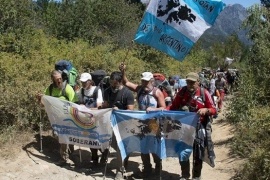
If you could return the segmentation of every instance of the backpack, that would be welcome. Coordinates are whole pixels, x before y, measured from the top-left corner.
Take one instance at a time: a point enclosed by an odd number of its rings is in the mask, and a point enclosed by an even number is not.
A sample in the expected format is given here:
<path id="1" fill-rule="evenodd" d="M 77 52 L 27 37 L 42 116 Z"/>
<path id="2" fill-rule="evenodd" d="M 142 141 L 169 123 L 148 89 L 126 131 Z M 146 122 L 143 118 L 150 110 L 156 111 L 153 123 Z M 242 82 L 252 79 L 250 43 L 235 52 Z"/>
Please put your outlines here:
<path id="1" fill-rule="evenodd" d="M 200 86 L 208 90 L 210 89 L 210 81 L 204 77 L 200 77 Z"/>
<path id="2" fill-rule="evenodd" d="M 57 70 L 61 72 L 62 73 L 62 77 L 63 81 L 66 81 L 74 90 L 77 84 L 78 72 L 75 67 L 74 67 L 70 61 L 66 60 L 59 60 L 59 61 L 55 63 L 55 70 Z"/>
<path id="3" fill-rule="evenodd" d="M 154 80 L 154 86 L 159 88 L 163 94 L 165 99 L 167 97 L 172 97 L 172 90 L 170 84 L 164 75 L 160 73 L 155 73 L 153 74 Z"/>
<path id="4" fill-rule="evenodd" d="M 99 86 L 100 83 L 107 74 L 104 70 L 97 70 L 95 71 L 91 73 L 90 73 L 92 77 L 92 79 L 97 87 L 98 86 Z"/>
<path id="5" fill-rule="evenodd" d="M 92 81 L 94 82 L 94 85 L 100 88 L 102 92 L 102 96 L 104 97 L 104 92 L 106 88 L 110 87 L 109 80 L 109 76 L 107 76 L 107 73 L 103 70 L 97 70 L 95 71 L 91 73 L 90 73 L 92 77 Z"/>

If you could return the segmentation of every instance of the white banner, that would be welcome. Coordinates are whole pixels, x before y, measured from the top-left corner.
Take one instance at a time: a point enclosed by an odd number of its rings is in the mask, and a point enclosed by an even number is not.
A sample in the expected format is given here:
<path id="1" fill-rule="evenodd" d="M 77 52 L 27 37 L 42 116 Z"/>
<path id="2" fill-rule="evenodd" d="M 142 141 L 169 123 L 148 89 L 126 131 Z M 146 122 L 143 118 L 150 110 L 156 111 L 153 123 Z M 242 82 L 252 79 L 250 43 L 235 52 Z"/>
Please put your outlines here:
<path id="1" fill-rule="evenodd" d="M 78 105 L 74 103 L 57 98 L 49 96 L 43 95 L 42 99 L 42 103 L 43 103 L 53 129 L 59 137 L 59 143 L 78 145 L 79 146 L 100 149 L 98 148 L 104 149 L 109 147 L 109 142 L 112 136 L 112 130 L 110 122 L 110 118 L 112 109 L 90 110 L 84 106 Z"/>

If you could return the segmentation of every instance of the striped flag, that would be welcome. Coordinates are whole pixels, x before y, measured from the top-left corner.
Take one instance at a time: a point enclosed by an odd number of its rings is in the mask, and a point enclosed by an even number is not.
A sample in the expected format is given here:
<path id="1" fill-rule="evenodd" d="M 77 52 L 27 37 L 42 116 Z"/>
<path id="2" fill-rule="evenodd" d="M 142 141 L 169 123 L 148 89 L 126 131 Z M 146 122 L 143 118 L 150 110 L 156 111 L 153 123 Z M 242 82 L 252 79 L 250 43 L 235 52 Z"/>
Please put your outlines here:
<path id="1" fill-rule="evenodd" d="M 44 105 L 52 127 L 58 137 L 60 143 L 77 145 L 77 146 L 93 148 L 98 149 L 104 149 L 109 147 L 110 140 L 112 136 L 112 130 L 110 120 L 111 113 L 112 109 L 91 110 L 83 106 L 57 98 L 49 96 L 43 95 L 42 98 L 42 102 Z"/>
<path id="2" fill-rule="evenodd" d="M 192 152 L 193 147 L 193 143 L 195 136 L 196 127 L 199 117 L 196 113 L 189 112 L 175 111 L 154 111 L 147 113 L 144 111 L 130 111 L 116 110 L 112 112 L 111 121 L 114 133 L 116 137 L 121 154 L 122 159 L 124 160 L 126 156 L 132 152 L 141 152 L 145 154 L 150 153 L 154 153 L 158 155 L 161 159 L 168 157 L 178 157 L 182 160 L 187 160 Z"/>
<path id="3" fill-rule="evenodd" d="M 148 45 L 157 49 L 169 55 L 178 60 L 182 61 L 190 51 L 193 46 L 200 37 L 204 32 L 206 30 L 212 26 L 220 12 L 224 9 L 225 5 L 221 0 L 151 0 L 149 3 L 143 18 L 135 36 L 135 42 Z"/>

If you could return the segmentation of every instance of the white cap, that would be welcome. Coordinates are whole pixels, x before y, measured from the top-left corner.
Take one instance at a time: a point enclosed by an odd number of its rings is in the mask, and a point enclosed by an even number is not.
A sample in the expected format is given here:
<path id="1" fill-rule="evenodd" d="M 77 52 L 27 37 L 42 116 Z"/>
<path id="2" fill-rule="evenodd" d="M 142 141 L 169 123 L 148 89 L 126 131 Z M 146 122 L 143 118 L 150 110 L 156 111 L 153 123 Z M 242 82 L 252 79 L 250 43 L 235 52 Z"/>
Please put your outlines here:
<path id="1" fill-rule="evenodd" d="M 153 74 L 150 72 L 144 72 L 140 75 L 142 76 L 141 80 L 149 81 L 151 81 L 149 80 L 153 78 Z"/>
<path id="2" fill-rule="evenodd" d="M 82 82 L 86 82 L 88 80 L 92 80 L 92 76 L 88 73 L 82 73 L 80 77 L 80 81 Z"/>

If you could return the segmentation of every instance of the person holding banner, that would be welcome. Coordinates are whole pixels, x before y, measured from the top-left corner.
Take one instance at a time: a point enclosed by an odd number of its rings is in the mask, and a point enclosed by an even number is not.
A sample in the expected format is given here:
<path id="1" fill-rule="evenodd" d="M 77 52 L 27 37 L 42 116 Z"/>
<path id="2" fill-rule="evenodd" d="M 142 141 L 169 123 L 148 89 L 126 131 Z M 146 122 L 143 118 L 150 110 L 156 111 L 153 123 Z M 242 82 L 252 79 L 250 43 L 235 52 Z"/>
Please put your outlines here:
<path id="1" fill-rule="evenodd" d="M 163 94 L 159 88 L 155 87 L 154 86 L 154 78 L 152 73 L 150 72 L 145 72 L 141 74 L 141 83 L 140 85 L 136 84 L 133 83 L 128 80 L 126 76 L 126 65 L 122 62 L 119 67 L 119 68 L 123 75 L 123 84 L 127 87 L 132 91 L 137 93 L 137 95 L 138 109 L 141 110 L 149 112 L 149 111 L 164 110 L 166 107 L 165 100 Z M 143 178 L 145 178 L 151 176 L 152 172 L 152 165 L 150 162 L 150 154 L 145 154 L 141 153 L 141 157 L 143 164 L 143 170 L 141 176 Z M 161 159 L 155 154 L 152 154 L 155 164 L 155 174 L 160 175 L 162 167 Z"/>
<path id="2" fill-rule="evenodd" d="M 80 75 L 80 79 L 82 86 L 78 93 L 79 104 L 82 105 L 86 106 L 88 108 L 93 109 L 97 109 L 97 108 L 102 106 L 103 100 L 102 92 L 100 88 L 97 86 L 93 86 L 93 83 L 91 74 L 87 73 L 83 73 Z M 95 166 L 99 165 L 98 164 L 99 157 L 98 156 L 98 149 L 90 148 L 91 152 L 91 163 Z M 102 156 L 101 162 L 103 165 L 106 158 Z"/>
<path id="3" fill-rule="evenodd" d="M 208 144 L 207 149 L 209 157 L 211 156 L 213 161 L 215 157 L 213 149 L 213 144 L 211 138 L 211 126 L 210 117 L 216 114 L 216 109 L 210 94 L 207 90 L 200 86 L 199 76 L 197 73 L 191 72 L 186 77 L 187 86 L 184 86 L 177 94 L 171 106 L 167 107 L 167 110 L 176 110 L 193 112 L 197 112 L 198 115 L 200 115 L 200 120 L 197 126 L 196 137 L 193 146 L 193 171 L 192 175 L 194 180 L 200 179 L 201 175 L 202 165 L 204 157 L 202 157 L 204 154 L 204 144 L 203 146 L 196 140 L 206 139 L 202 142 Z M 184 161 L 179 158 L 182 173 L 181 180 L 189 179 L 190 175 L 190 164 L 189 159 Z M 202 129 L 206 130 L 205 131 L 206 135 L 202 135 L 203 137 L 199 136 Z M 212 162 L 211 166 L 213 167 L 214 165 Z"/>
<path id="4" fill-rule="evenodd" d="M 134 110 L 134 97 L 131 91 L 122 84 L 122 73 L 117 71 L 111 73 L 110 78 L 110 87 L 105 90 L 104 95 L 104 102 L 102 106 L 102 108 L 109 108 L 125 110 Z M 127 169 L 128 161 L 128 155 L 125 159 L 123 164 L 121 157 L 120 151 L 118 147 L 116 139 L 114 134 L 113 133 L 112 143 L 112 147 L 116 150 L 117 170 L 115 179 L 123 179 L 124 174 L 126 167 Z"/>
<path id="5" fill-rule="evenodd" d="M 52 83 L 50 86 L 45 89 L 45 95 L 56 97 L 60 98 L 61 99 L 73 102 L 77 102 L 77 97 L 74 90 L 73 89 L 66 81 L 63 81 L 62 76 L 62 75 L 59 71 L 55 70 L 54 69 L 51 73 L 51 77 Z M 60 166 L 63 166 L 69 164 L 73 164 L 71 160 L 69 158 L 69 154 L 71 154 L 74 150 L 74 145 L 60 144 L 60 154 L 61 158 L 60 159 L 56 164 Z M 41 99 L 42 95 L 41 93 L 38 93 L 37 96 L 39 102 L 41 103 Z"/>

